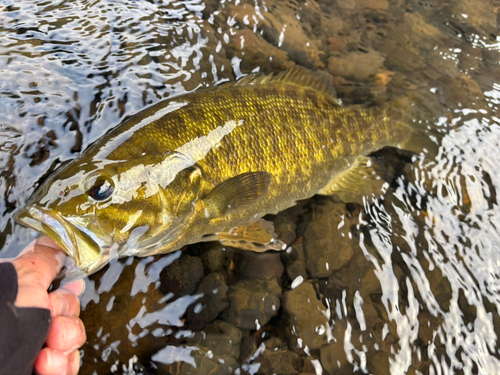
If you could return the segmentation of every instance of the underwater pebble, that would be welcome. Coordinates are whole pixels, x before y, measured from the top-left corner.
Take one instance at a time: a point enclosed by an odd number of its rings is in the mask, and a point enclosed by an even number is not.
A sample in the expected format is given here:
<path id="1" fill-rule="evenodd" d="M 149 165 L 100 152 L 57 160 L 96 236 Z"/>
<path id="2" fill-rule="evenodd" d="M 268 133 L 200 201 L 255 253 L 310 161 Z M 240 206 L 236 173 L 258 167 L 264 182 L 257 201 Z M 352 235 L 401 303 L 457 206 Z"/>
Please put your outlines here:
<path id="1" fill-rule="evenodd" d="M 265 280 L 253 279 L 238 282 L 237 284 L 230 287 L 228 291 L 227 296 L 230 302 L 230 307 L 224 314 L 225 320 L 240 328 L 254 330 L 258 330 L 267 323 L 271 318 L 277 314 L 281 304 L 281 289 L 276 280 Z"/>
<path id="2" fill-rule="evenodd" d="M 270 279 L 274 278 L 280 280 L 284 271 L 284 267 L 282 262 L 280 253 L 276 252 L 257 253 L 255 252 L 242 250 L 234 252 L 235 274 L 239 279 Z"/>
<path id="3" fill-rule="evenodd" d="M 261 365 L 258 370 L 258 374 L 273 375 L 289 375 L 298 374 L 301 367 L 301 359 L 298 354 L 287 349 L 283 342 L 278 338 L 272 338 L 265 342 L 266 349 L 256 358 L 255 362 L 260 363 Z"/>
<path id="4" fill-rule="evenodd" d="M 290 247 L 289 247 L 283 252 L 282 253 L 282 258 L 285 265 L 288 266 L 295 261 L 298 260 L 304 261 L 305 257 L 302 243 L 295 243 Z"/>
<path id="5" fill-rule="evenodd" d="M 363 52 L 356 52 L 348 54 L 344 54 L 340 57 L 331 56 L 328 61 L 328 69 L 331 74 L 335 76 L 339 76 L 353 79 L 363 81 L 376 74 L 378 70 L 383 68 L 384 58 L 378 51 L 370 50 L 365 53 Z"/>
<path id="6" fill-rule="evenodd" d="M 320 348 L 320 359 L 322 367 L 329 375 L 346 374 L 354 374 L 354 367 L 348 360 L 346 356 L 344 344 L 345 333 L 347 328 L 347 324 L 345 319 L 341 319 L 339 320 L 335 320 L 335 324 L 333 333 L 334 340 L 332 340 L 326 345 Z"/>
<path id="7" fill-rule="evenodd" d="M 192 347 L 175 347 L 171 346 L 166 349 L 171 349 L 171 353 L 166 351 L 157 353 L 152 357 L 157 368 L 152 373 L 158 374 L 181 375 L 204 375 L 208 374 L 227 375 L 234 374 L 234 370 L 238 367 L 238 363 L 236 359 L 228 356 L 215 358 L 212 352 L 201 348 L 198 350 Z"/>
<path id="8" fill-rule="evenodd" d="M 218 272 L 225 272 L 229 267 L 232 257 L 233 252 L 233 248 L 224 246 L 218 242 L 212 242 L 203 244 L 203 251 L 200 257 L 201 257 L 204 266 L 207 273 Z"/>
<path id="9" fill-rule="evenodd" d="M 316 367 L 319 365 L 321 368 L 321 364 L 319 360 L 310 357 L 307 357 L 303 358 L 303 365 L 302 372 L 298 375 L 317 375 Z"/>
<path id="10" fill-rule="evenodd" d="M 187 294 L 192 294 L 196 289 L 197 285 L 203 277 L 204 273 L 202 261 L 197 257 L 193 257 L 183 253 L 180 258 L 176 260 L 170 265 L 163 269 L 160 274 L 160 289 L 163 294 L 173 293 L 175 299 Z"/>
<path id="11" fill-rule="evenodd" d="M 196 292 L 205 294 L 194 304 L 189 307 L 187 315 L 187 323 L 190 329 L 197 330 L 203 329 L 206 325 L 216 319 L 220 312 L 229 306 L 229 301 L 226 296 L 228 289 L 228 287 L 225 282 L 224 277 L 221 273 L 212 273 L 203 278 Z"/>
<path id="12" fill-rule="evenodd" d="M 272 220 L 274 224 L 275 232 L 278 236 L 278 238 L 284 242 L 288 247 L 295 241 L 296 237 L 296 231 L 297 227 L 294 221 L 290 220 L 288 217 L 279 215 Z"/>
<path id="13" fill-rule="evenodd" d="M 221 321 L 216 321 L 211 324 L 202 332 L 196 332 L 193 336 L 188 338 L 185 346 L 167 346 L 161 350 L 152 357 L 159 369 L 154 373 L 184 375 L 200 375 L 213 374 L 228 375 L 233 374 L 238 366 L 237 358 L 239 357 L 242 334 L 240 330 L 228 323 Z"/>
<path id="14" fill-rule="evenodd" d="M 349 262 L 354 253 L 353 248 L 352 241 L 349 237 L 350 227 L 350 222 L 348 218 L 345 204 L 324 198 L 320 200 L 321 204 L 317 203 L 311 205 L 311 212 L 308 218 L 310 223 L 306 228 L 303 237 L 303 243 L 306 262 L 306 267 L 312 277 L 328 277 L 334 271 L 340 268 Z"/>
<path id="15" fill-rule="evenodd" d="M 301 352 L 307 347 L 309 350 L 316 349 L 327 343 L 327 338 L 326 331 L 328 328 L 327 309 L 323 304 L 316 296 L 316 292 L 311 284 L 307 283 L 303 283 L 295 289 L 285 292 L 283 296 L 283 308 L 286 314 L 287 323 L 286 324 L 286 334 L 289 339 L 289 345 L 294 351 Z"/>
<path id="16" fill-rule="evenodd" d="M 304 280 L 305 279 L 307 279 L 307 273 L 304 261 L 298 260 L 296 261 L 295 261 L 286 269 L 287 275 L 290 280 L 295 280 L 300 277 Z"/>
<path id="17" fill-rule="evenodd" d="M 206 327 L 203 332 L 197 332 L 193 339 L 188 340 L 189 344 L 210 350 L 214 356 L 227 356 L 237 358 L 240 356 L 240 348 L 243 335 L 241 331 L 232 324 L 219 320 L 217 320 Z"/>

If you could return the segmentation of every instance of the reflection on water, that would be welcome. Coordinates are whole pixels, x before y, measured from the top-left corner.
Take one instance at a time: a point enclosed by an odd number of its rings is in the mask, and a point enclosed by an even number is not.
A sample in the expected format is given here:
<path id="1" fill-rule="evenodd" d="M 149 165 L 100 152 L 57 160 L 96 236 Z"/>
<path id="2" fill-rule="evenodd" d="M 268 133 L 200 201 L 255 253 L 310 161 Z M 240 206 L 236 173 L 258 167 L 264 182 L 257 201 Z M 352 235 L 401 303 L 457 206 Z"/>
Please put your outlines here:
<path id="1" fill-rule="evenodd" d="M 212 243 L 192 246 L 167 256 L 119 260 L 90 278 L 81 304 L 89 339 L 83 351 L 82 374 L 134 373 L 217 374 L 342 374 L 346 373 L 439 374 L 443 373 L 494 374 L 499 372 L 500 296 L 500 221 L 497 199 L 500 129 L 500 79 L 497 10 L 495 2 L 467 0 L 430 2 L 374 0 L 304 2 L 254 1 L 73 1 L 4 1 L 0 7 L 0 194 L 0 240 L 2 257 L 16 255 L 36 234 L 11 222 L 11 213 L 23 206 L 40 181 L 63 162 L 72 158 L 125 117 L 165 97 L 235 78 L 253 71 L 277 72 L 295 64 L 329 73 L 343 102 L 377 104 L 415 92 L 413 154 L 384 150 L 377 154 L 387 166 L 388 192 L 356 203 L 318 196 L 272 218 L 280 235 L 291 246 L 284 252 L 250 253 Z"/>

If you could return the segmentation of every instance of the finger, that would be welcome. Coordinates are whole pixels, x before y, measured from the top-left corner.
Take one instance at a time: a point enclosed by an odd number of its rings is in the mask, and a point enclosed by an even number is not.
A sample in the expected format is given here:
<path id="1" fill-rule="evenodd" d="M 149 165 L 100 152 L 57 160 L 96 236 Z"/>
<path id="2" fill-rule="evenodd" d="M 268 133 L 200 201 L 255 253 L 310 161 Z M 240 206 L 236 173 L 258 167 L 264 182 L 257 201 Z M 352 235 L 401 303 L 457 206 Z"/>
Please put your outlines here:
<path id="1" fill-rule="evenodd" d="M 68 354 L 68 362 L 67 366 L 66 375 L 77 375 L 79 370 L 80 364 L 80 353 L 78 350 L 74 350 Z"/>
<path id="2" fill-rule="evenodd" d="M 80 347 L 85 343 L 86 337 L 85 329 L 82 321 L 78 317 L 57 316 L 53 318 L 48 336 L 46 342 L 47 346 L 51 348 L 62 352 L 75 350 Z"/>
<path id="3" fill-rule="evenodd" d="M 44 347 L 40 352 L 35 362 L 34 367 L 36 372 L 40 375 L 65 375 L 69 364 L 68 361 L 69 360 L 68 356 L 61 352 L 55 350 L 48 347 Z"/>
<path id="4" fill-rule="evenodd" d="M 36 285 L 34 286 L 28 283 L 24 282 L 22 278 L 19 278 L 18 291 L 15 303 L 16 307 L 30 307 L 47 308 L 49 304 L 49 297 L 46 290 L 41 287 L 42 286 Z"/>
<path id="5" fill-rule="evenodd" d="M 65 285 L 62 288 L 69 290 L 75 294 L 77 296 L 78 296 L 82 295 L 85 290 L 85 285 L 86 287 L 85 281 L 82 279 L 75 281 Z"/>
<path id="6" fill-rule="evenodd" d="M 73 316 L 78 317 L 80 313 L 80 300 L 72 291 L 62 288 L 53 292 L 48 295 L 49 299 L 48 307 L 51 312 L 52 317 L 61 316 Z"/>
<path id="7" fill-rule="evenodd" d="M 62 267 L 66 256 L 60 247 L 47 237 L 44 236 L 28 246 L 31 250 L 25 252 L 13 261 L 13 263 L 17 270 L 19 283 L 22 281 L 32 285 L 36 285 L 47 290 L 53 280 Z"/>
<path id="8" fill-rule="evenodd" d="M 54 240 L 47 236 L 40 236 L 36 241 L 36 243 L 43 246 L 50 247 L 57 250 L 62 250 L 62 249 Z"/>

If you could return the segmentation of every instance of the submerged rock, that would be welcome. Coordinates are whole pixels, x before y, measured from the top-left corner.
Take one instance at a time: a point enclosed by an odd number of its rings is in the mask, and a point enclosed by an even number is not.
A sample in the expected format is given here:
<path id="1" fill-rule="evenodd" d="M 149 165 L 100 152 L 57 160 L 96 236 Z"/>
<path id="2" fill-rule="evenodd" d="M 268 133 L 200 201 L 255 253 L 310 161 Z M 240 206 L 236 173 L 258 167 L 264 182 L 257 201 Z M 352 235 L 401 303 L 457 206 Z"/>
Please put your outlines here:
<path id="1" fill-rule="evenodd" d="M 224 277 L 221 273 L 211 273 L 202 280 L 196 292 L 205 294 L 193 305 L 189 306 L 187 317 L 187 323 L 190 328 L 196 330 L 202 329 L 209 323 L 216 319 L 220 312 L 229 306 L 229 301 L 226 296 L 228 289 L 228 287 L 225 282 Z"/>
<path id="2" fill-rule="evenodd" d="M 246 281 L 241 281 L 229 288 L 227 295 L 231 305 L 225 314 L 225 320 L 240 328 L 254 330 L 258 330 L 263 326 L 268 323 L 271 318 L 277 314 L 281 304 L 281 289 L 276 280 L 265 280 L 254 279 Z"/>
<path id="3" fill-rule="evenodd" d="M 237 358 L 240 356 L 240 350 L 242 338 L 242 332 L 232 324 L 218 320 L 211 324 L 202 332 L 197 332 L 194 337 L 195 338 L 188 340 L 189 344 L 211 351 L 215 357 L 226 356 Z"/>
<path id="4" fill-rule="evenodd" d="M 304 357 L 303 367 L 301 373 L 298 375 L 317 375 L 316 367 L 314 362 L 320 362 L 319 360 L 311 357 L 306 357 L 305 359 Z"/>
<path id="5" fill-rule="evenodd" d="M 383 68 L 384 58 L 378 51 L 370 50 L 365 53 L 363 52 L 356 52 L 348 54 L 344 54 L 339 57 L 331 56 L 328 61 L 328 69 L 331 74 L 335 76 L 339 76 L 347 78 L 353 78 L 361 81 L 366 80 L 377 73 L 377 71 Z"/>
<path id="6" fill-rule="evenodd" d="M 204 375 L 209 374 L 228 375 L 233 374 L 238 366 L 237 358 L 239 357 L 242 334 L 240 330 L 228 323 L 221 321 L 216 321 L 211 324 L 202 332 L 196 332 L 192 337 L 188 338 L 186 344 L 181 346 L 168 345 L 151 357 L 159 369 L 154 373 L 160 373 L 182 375 Z"/>
<path id="7" fill-rule="evenodd" d="M 320 358 L 323 369 L 330 375 L 345 374 L 350 374 L 354 373 L 354 367 L 348 360 L 345 352 L 344 339 L 347 326 L 346 322 L 343 318 L 342 320 L 336 321 L 333 333 L 334 340 L 331 340 L 328 344 L 320 349 Z"/>
<path id="8" fill-rule="evenodd" d="M 331 199 L 321 199 L 321 204 L 315 203 L 311 207 L 310 221 L 304 232 L 303 241 L 306 264 L 307 269 L 312 277 L 328 277 L 334 271 L 341 268 L 350 260 L 354 253 L 353 248 L 352 241 L 350 237 L 350 221 L 347 216 L 346 205 L 340 202 L 336 202 Z"/>
<path id="9" fill-rule="evenodd" d="M 169 266 L 163 269 L 160 274 L 160 280 L 161 282 L 160 289 L 164 294 L 173 293 L 175 299 L 187 294 L 191 294 L 196 290 L 196 286 L 204 276 L 203 264 L 199 258 L 190 256 L 185 253 L 183 253 L 180 258 L 176 260 Z"/>
<path id="10" fill-rule="evenodd" d="M 316 293 L 312 285 L 308 283 L 303 283 L 295 289 L 285 292 L 283 298 L 283 308 L 286 315 L 286 334 L 289 339 L 289 345 L 294 351 L 302 352 L 306 347 L 310 350 L 317 349 L 328 342 L 326 333 L 329 328 L 327 309 L 320 300 L 316 297 Z"/>
<path id="11" fill-rule="evenodd" d="M 265 343 L 265 350 L 256 358 L 255 362 L 260 363 L 261 365 L 258 370 L 258 374 L 273 375 L 291 375 L 299 373 L 301 367 L 301 359 L 298 354 L 287 349 L 285 344 L 278 338 L 272 338 Z"/>
<path id="12" fill-rule="evenodd" d="M 202 261 L 204 266 L 207 273 L 218 272 L 226 272 L 229 268 L 232 258 L 233 248 L 225 246 L 218 242 L 213 242 L 204 244 L 204 250 L 201 256 Z"/>
<path id="13" fill-rule="evenodd" d="M 245 279 L 273 279 L 280 280 L 284 271 L 284 267 L 281 258 L 280 253 L 276 252 L 272 252 L 258 253 L 250 251 L 240 250 L 242 251 L 235 251 L 234 261 L 235 265 L 235 274 L 238 278 Z"/>
<path id="14" fill-rule="evenodd" d="M 355 0 L 353 1 L 339 2 L 338 5 L 341 8 L 345 10 L 356 11 L 369 10 L 367 9 L 374 10 L 386 10 L 389 6 L 389 2 L 386 0 Z"/>
<path id="15" fill-rule="evenodd" d="M 296 237 L 296 231 L 297 227 L 295 222 L 291 220 L 287 217 L 282 215 L 277 215 L 279 216 L 274 217 L 272 221 L 273 221 L 275 232 L 278 236 L 278 238 L 284 242 L 288 247 L 295 241 Z"/>
<path id="16" fill-rule="evenodd" d="M 210 350 L 198 349 L 195 347 L 183 346 L 179 347 L 169 346 L 154 355 L 152 358 L 155 362 L 156 368 L 153 373 L 176 375 L 204 375 L 208 374 L 227 375 L 233 374 L 238 365 L 236 359 L 228 356 L 215 358 Z"/>
<path id="17" fill-rule="evenodd" d="M 287 269 L 287 275 L 290 281 L 292 282 L 299 277 L 302 277 L 303 281 L 307 279 L 307 274 L 306 267 L 304 262 L 300 260 L 297 260 L 290 264 L 288 268 Z"/>
<path id="18" fill-rule="evenodd" d="M 474 30 L 474 31 L 482 33 L 493 33 L 497 32 L 498 28 L 497 14 L 498 10 L 493 11 L 492 3 L 469 0 L 459 0 L 452 3 L 453 5 L 453 14 L 455 14 L 458 22 L 462 24 L 462 27 L 466 25 Z"/>
<path id="19" fill-rule="evenodd" d="M 299 243 L 295 243 L 290 247 L 286 249 L 286 251 L 282 253 L 282 257 L 284 261 L 284 263 L 288 266 L 292 263 L 297 260 L 305 261 L 305 256 L 302 241 Z"/>

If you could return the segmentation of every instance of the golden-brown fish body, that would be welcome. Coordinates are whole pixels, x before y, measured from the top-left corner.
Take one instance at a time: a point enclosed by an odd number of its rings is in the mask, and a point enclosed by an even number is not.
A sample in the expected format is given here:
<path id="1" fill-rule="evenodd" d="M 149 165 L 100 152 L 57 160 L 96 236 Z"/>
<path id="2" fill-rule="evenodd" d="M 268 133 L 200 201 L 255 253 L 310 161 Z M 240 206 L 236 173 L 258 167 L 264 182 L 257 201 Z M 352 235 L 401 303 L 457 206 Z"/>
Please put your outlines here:
<path id="1" fill-rule="evenodd" d="M 160 102 L 131 117 L 98 140 L 77 158 L 51 176 L 31 199 L 27 207 L 18 213 L 17 220 L 54 238 L 86 273 L 90 273 L 100 268 L 113 256 L 137 255 L 142 256 L 173 251 L 191 243 L 218 239 L 234 245 L 254 242 L 255 246 L 273 247 L 273 238 L 266 244 L 260 231 L 273 233 L 259 218 L 268 213 L 276 213 L 314 194 L 331 192 L 337 178 L 350 169 L 358 158 L 388 145 L 397 146 L 408 137 L 409 128 L 401 122 L 387 115 L 385 109 L 360 106 L 341 106 L 335 98 L 333 90 L 325 78 L 301 68 L 293 68 L 273 78 L 266 76 L 248 77 L 239 82 L 214 89 L 188 94 Z"/>

